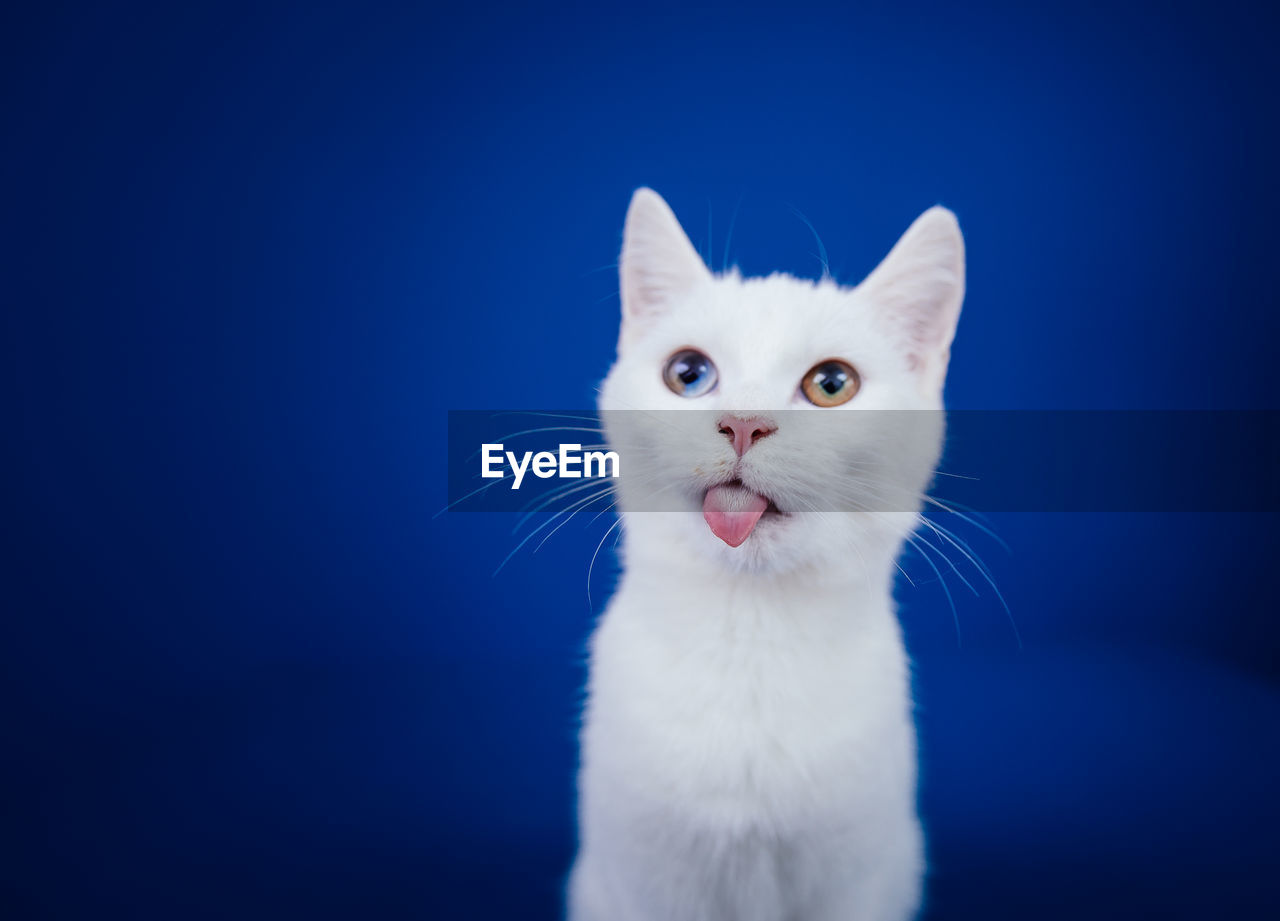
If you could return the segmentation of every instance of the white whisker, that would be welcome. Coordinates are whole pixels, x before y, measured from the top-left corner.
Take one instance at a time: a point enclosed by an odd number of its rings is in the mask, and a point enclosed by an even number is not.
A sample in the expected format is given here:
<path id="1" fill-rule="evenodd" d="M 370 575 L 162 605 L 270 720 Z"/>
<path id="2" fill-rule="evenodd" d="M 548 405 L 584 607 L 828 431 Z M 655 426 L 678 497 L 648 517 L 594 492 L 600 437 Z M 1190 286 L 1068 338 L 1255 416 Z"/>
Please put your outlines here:
<path id="1" fill-rule="evenodd" d="M 612 531 L 620 525 L 623 519 L 620 515 L 605 533 L 593 554 L 588 570 L 586 584 L 586 588 L 589 607 L 593 607 L 591 595 L 591 579 L 595 562 L 597 557 L 604 542 Z"/>

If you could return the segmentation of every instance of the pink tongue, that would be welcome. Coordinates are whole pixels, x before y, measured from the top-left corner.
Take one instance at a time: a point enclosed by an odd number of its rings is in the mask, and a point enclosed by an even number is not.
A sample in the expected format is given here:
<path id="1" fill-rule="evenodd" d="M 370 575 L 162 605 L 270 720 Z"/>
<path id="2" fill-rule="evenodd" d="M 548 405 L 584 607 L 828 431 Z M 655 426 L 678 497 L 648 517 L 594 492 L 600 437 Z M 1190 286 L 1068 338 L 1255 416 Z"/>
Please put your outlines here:
<path id="1" fill-rule="evenodd" d="M 704 500 L 703 515 L 713 534 L 732 547 L 737 547 L 745 541 L 768 506 L 768 499 L 740 486 L 717 486 L 708 491 Z"/>

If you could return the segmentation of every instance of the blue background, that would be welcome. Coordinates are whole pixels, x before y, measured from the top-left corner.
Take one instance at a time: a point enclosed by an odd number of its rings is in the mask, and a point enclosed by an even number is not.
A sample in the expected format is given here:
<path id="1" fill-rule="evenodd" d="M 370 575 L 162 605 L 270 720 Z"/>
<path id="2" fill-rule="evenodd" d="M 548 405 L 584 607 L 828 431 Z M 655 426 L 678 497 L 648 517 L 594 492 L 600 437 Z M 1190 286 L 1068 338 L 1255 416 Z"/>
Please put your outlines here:
<path id="1" fill-rule="evenodd" d="M 628 194 L 643 183 L 663 192 L 711 263 L 817 275 L 816 227 L 838 280 L 858 281 L 920 210 L 940 201 L 957 211 L 969 245 L 969 289 L 947 393 L 957 408 L 1275 408 L 1277 169 L 1275 14 L 1239 4 L 863 4 L 847 7 L 392 7 L 300 5 L 9 5 L 0 16 L 3 184 L 4 543 L 0 559 L 5 696 L 3 908 L 9 918 L 554 918 L 573 845 L 574 735 L 589 607 L 586 569 L 610 520 L 568 527 L 491 575 L 516 542 L 508 515 L 433 515 L 443 505 L 446 410 L 588 406 L 612 356 L 618 309 L 613 268 Z M 929 918 L 1259 917 L 1280 910 L 1275 879 L 1280 655 L 1273 515 L 992 515 L 1009 553 L 975 530 L 966 535 L 991 566 L 1023 635 L 1021 652 L 997 599 L 953 584 L 962 643 L 940 584 L 916 556 L 899 591 L 920 704 L 924 810 L 932 844 Z M 606 598 L 615 563 L 603 552 L 591 579 L 594 608 Z"/>

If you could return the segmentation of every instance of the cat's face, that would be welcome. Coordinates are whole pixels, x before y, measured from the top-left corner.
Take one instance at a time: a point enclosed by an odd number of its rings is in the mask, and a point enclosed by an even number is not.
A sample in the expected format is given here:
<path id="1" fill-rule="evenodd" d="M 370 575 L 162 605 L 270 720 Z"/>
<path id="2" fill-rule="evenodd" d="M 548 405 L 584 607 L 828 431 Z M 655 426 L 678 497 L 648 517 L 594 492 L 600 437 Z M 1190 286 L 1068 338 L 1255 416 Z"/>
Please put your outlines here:
<path id="1" fill-rule="evenodd" d="M 600 405 L 609 439 L 627 467 L 619 489 L 631 543 L 656 541 L 668 551 L 707 557 L 731 567 L 781 571 L 858 564 L 858 555 L 892 543 L 891 554 L 912 526 L 941 449 L 941 391 L 963 292 L 963 244 L 955 217 L 937 207 L 919 217 L 879 267 L 856 289 L 780 275 L 742 280 L 735 272 L 715 277 L 707 270 L 664 201 L 649 189 L 640 189 L 629 207 L 620 264 L 623 317 L 617 360 L 601 391 Z"/>

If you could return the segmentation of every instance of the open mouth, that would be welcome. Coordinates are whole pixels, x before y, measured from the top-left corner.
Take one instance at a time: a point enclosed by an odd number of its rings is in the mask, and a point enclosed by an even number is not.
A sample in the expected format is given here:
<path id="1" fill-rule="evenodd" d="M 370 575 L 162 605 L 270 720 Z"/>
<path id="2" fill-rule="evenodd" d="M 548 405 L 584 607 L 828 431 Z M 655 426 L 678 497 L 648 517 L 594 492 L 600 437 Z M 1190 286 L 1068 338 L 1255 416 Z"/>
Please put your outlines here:
<path id="1" fill-rule="evenodd" d="M 744 543 L 763 518 L 783 515 L 771 499 L 746 487 L 740 480 L 736 479 L 709 488 L 704 496 L 703 515 L 713 534 L 731 547 L 737 547 Z"/>

